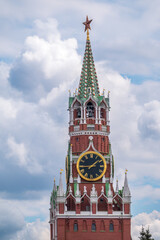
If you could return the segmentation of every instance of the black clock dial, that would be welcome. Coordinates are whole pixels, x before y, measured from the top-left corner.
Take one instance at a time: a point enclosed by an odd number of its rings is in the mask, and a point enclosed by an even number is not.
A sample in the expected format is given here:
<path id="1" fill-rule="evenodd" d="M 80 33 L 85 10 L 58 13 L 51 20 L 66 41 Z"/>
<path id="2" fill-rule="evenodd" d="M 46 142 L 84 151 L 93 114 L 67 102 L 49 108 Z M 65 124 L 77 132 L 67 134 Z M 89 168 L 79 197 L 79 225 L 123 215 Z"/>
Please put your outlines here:
<path id="1" fill-rule="evenodd" d="M 104 174 L 106 170 L 106 163 L 104 158 L 101 154 L 91 151 L 82 154 L 78 160 L 77 164 L 77 168 L 78 172 L 83 179 L 90 181 L 95 181 L 101 178 Z"/>

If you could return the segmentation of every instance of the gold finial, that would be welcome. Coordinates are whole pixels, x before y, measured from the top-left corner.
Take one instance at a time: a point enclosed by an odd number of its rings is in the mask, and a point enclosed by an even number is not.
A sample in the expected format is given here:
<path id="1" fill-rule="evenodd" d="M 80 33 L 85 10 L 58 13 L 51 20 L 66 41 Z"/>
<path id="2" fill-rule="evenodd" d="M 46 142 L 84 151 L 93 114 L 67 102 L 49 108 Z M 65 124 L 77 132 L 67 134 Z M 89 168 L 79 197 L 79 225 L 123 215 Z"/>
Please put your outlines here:
<path id="1" fill-rule="evenodd" d="M 60 169 L 60 174 L 62 174 L 63 170 L 64 169 Z"/>
<path id="2" fill-rule="evenodd" d="M 55 176 L 54 178 L 54 184 L 55 182 Z"/>
<path id="3" fill-rule="evenodd" d="M 90 40 L 89 35 L 89 29 L 87 29 L 87 41 Z"/>
<path id="4" fill-rule="evenodd" d="M 126 175 L 128 171 L 128 170 L 126 168 L 125 173 Z"/>

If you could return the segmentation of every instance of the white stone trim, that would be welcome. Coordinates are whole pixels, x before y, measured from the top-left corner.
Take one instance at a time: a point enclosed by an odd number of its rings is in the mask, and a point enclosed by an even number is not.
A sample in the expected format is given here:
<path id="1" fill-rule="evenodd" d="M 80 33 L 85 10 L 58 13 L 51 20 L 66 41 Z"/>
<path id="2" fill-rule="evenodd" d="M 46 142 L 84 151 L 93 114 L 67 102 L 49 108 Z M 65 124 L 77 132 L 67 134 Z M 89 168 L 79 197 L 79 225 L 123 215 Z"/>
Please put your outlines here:
<path id="1" fill-rule="evenodd" d="M 57 213 L 57 218 L 65 218 L 69 216 L 71 218 L 98 218 L 96 219 L 101 218 L 130 218 L 133 216 L 130 214 L 123 214 L 123 213 L 121 210 L 120 212 L 114 211 L 113 214 L 108 214 L 108 212 L 101 211 L 103 212 L 97 211 L 96 214 L 93 214 L 92 211 L 85 211 L 84 213 L 84 211 L 79 214 L 76 214 L 75 210 L 73 213 L 73 211 L 71 212 L 68 211 L 63 214 L 61 214 Z"/>
<path id="2" fill-rule="evenodd" d="M 83 131 L 71 132 L 69 134 L 70 136 L 74 136 L 87 135 L 96 135 L 109 136 L 109 133 L 107 132 L 99 131 L 95 131 L 81 130 Z"/>

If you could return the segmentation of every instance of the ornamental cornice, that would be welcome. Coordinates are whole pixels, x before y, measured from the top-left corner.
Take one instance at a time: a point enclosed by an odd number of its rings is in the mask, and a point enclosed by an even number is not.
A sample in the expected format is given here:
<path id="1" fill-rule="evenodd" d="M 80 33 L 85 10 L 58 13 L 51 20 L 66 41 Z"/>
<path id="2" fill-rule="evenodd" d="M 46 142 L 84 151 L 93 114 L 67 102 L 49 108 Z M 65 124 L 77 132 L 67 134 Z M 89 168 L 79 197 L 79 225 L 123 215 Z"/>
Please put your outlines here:
<path id="1" fill-rule="evenodd" d="M 81 130 L 83 131 L 70 132 L 69 135 L 72 136 L 88 135 L 98 135 L 105 136 L 109 136 L 109 133 L 108 132 L 96 131 L 89 131 L 85 130 L 87 131 Z"/>

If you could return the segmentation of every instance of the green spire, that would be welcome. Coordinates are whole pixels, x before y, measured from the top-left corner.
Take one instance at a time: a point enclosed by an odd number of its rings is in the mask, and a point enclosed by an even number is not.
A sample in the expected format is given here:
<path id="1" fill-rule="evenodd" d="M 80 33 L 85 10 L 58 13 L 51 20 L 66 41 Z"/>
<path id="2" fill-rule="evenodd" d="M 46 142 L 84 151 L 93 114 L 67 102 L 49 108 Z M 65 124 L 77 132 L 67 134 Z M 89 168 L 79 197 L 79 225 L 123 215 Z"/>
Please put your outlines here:
<path id="1" fill-rule="evenodd" d="M 97 76 L 93 58 L 89 36 L 89 31 L 87 31 L 87 38 L 86 45 L 83 62 L 81 74 L 79 86 L 78 93 L 79 98 L 85 101 L 89 96 L 90 95 L 91 95 L 96 98 L 99 96 L 99 89 Z"/>

